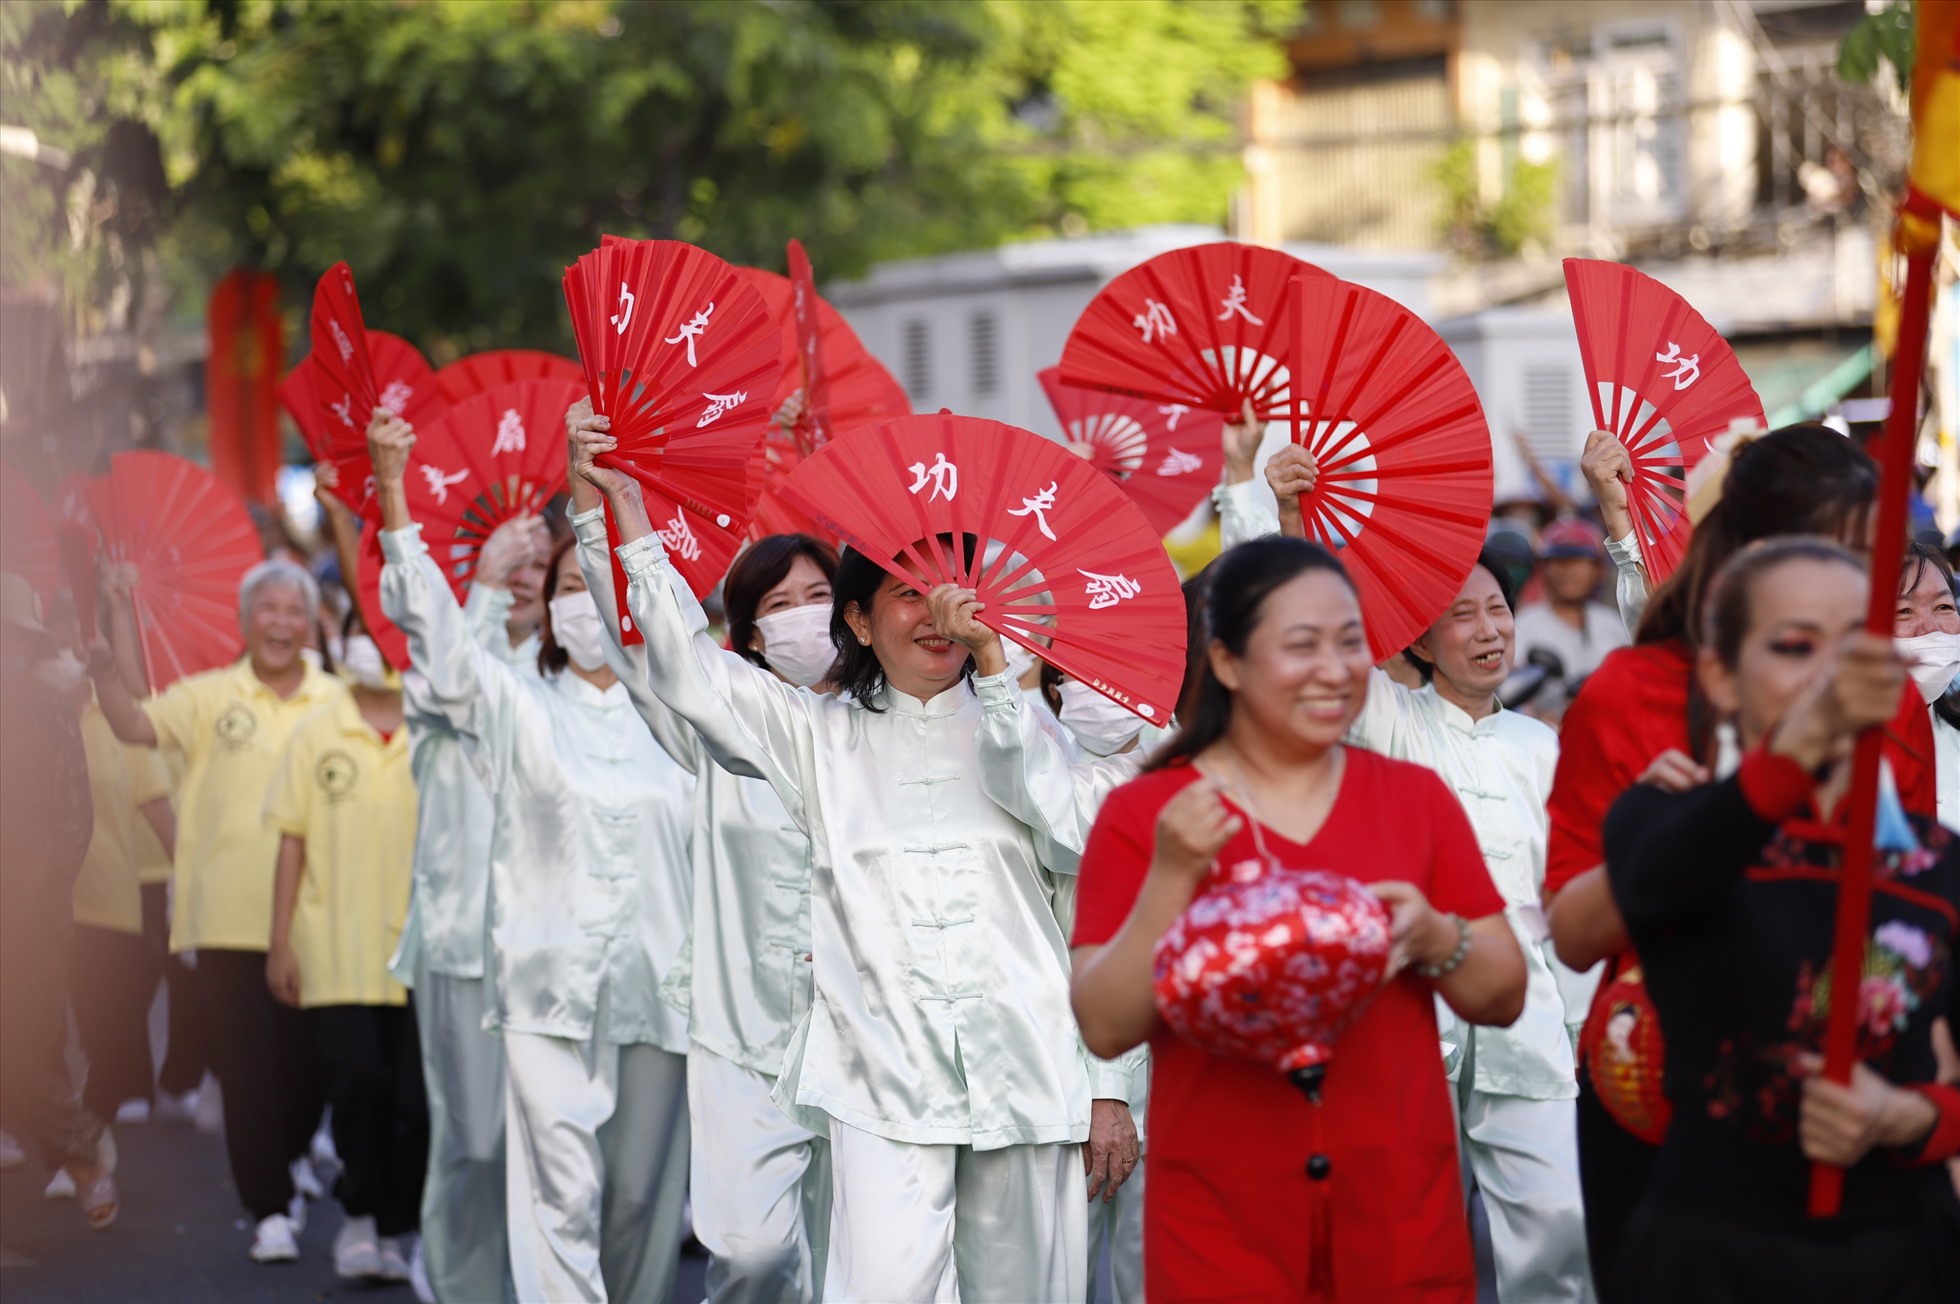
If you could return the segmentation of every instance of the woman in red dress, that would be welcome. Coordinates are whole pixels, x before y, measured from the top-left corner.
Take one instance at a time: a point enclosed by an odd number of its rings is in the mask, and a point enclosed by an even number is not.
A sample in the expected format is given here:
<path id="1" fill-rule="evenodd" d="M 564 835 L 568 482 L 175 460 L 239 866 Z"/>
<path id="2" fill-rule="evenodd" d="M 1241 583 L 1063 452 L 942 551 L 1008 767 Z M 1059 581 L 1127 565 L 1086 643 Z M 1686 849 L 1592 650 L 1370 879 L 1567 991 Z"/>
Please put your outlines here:
<path id="1" fill-rule="evenodd" d="M 1506 1025 L 1522 1010 L 1526 968 L 1461 806 L 1431 770 L 1340 745 L 1364 701 L 1371 662 L 1354 587 L 1330 552 L 1302 540 L 1272 536 L 1238 546 L 1213 565 L 1208 601 L 1212 640 L 1196 713 L 1147 774 L 1110 795 L 1083 855 L 1075 937 L 1074 1007 L 1090 1050 L 1108 1057 L 1148 1039 L 1153 1055 L 1145 1235 L 1146 1295 L 1159 1304 L 1181 1299 L 1273 1299 L 1386 1302 L 1471 1301 L 1476 1293 L 1451 1110 L 1438 1054 L 1434 994 L 1470 1023 Z M 1324 1083 L 1320 1134 L 1328 1166 L 1315 1168 L 1314 1109 L 1284 1075 L 1261 1064 L 1218 1057 L 1167 1030 L 1152 1003 L 1153 945 L 1216 869 L 1262 858 L 1262 848 L 1287 865 L 1335 871 L 1367 884 L 1391 910 L 1394 977 L 1339 1041 Z M 1323 1245 L 1310 1233 L 1310 1193 L 1319 1179 L 1331 1190 L 1331 1235 Z"/>

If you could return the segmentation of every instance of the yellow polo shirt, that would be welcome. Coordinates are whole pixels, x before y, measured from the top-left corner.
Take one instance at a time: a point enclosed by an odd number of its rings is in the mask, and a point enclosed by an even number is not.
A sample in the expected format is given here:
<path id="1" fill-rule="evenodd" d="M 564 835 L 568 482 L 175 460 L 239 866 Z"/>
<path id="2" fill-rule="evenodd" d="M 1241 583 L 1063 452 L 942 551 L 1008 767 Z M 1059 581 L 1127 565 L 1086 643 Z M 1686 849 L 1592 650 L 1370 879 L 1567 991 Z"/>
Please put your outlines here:
<path id="1" fill-rule="evenodd" d="M 363 717 L 350 693 L 311 714 L 297 726 L 265 803 L 267 824 L 279 833 L 304 840 L 305 862 L 290 933 L 300 972 L 301 1006 L 405 1004 L 406 989 L 389 975 L 388 964 L 398 945 L 409 906 L 418 800 L 410 770 L 407 727 L 398 728 L 386 742 Z"/>
<path id="2" fill-rule="evenodd" d="M 279 836 L 264 820 L 264 797 L 296 724 L 311 712 L 346 695 L 343 683 L 308 664 L 295 695 L 283 701 L 254 674 L 248 657 L 235 664 L 178 681 L 144 707 L 162 747 L 182 755 L 185 771 L 177 802 L 177 841 L 173 872 L 171 950 L 221 949 L 263 951 L 269 946 L 272 896 Z"/>
<path id="3" fill-rule="evenodd" d="M 73 889 L 74 921 L 79 925 L 138 935 L 142 933 L 142 910 L 138 870 L 140 835 L 146 831 L 155 836 L 138 807 L 168 793 L 167 774 L 162 760 L 153 749 L 124 744 L 118 740 L 93 699 L 84 710 L 81 722 L 94 813 L 93 836 Z"/>
<path id="4" fill-rule="evenodd" d="M 137 870 L 139 884 L 143 887 L 168 884 L 172 871 L 172 858 L 165 849 L 148 819 L 139 815 L 136 833 Z M 176 795 L 181 790 L 184 768 L 183 759 L 180 753 L 140 749 L 155 757 L 162 766 L 167 784 L 165 795 L 171 799 L 174 814 Z"/>

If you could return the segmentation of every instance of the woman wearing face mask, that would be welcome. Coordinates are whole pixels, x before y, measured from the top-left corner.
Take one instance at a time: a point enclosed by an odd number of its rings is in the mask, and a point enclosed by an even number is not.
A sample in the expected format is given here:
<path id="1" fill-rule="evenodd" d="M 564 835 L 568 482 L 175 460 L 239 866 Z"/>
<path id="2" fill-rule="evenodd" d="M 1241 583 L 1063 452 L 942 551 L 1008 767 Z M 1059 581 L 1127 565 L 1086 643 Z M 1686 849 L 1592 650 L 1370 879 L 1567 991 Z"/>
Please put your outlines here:
<path id="1" fill-rule="evenodd" d="M 1910 833 L 1876 852 L 1856 1064 L 1848 1087 L 1821 1078 L 1853 737 L 1892 718 L 1906 674 L 1889 640 L 1862 632 L 1869 585 L 1859 560 L 1823 539 L 1796 537 L 1750 545 L 1722 569 L 1707 598 L 1696 676 L 1713 712 L 1733 727 L 1743 756 L 1734 775 L 1680 794 L 1640 784 L 1616 801 L 1604 828 L 1607 868 L 1621 913 L 1639 951 L 1667 1047 L 1665 1086 L 1673 1117 L 1616 1267 L 1623 1297 L 1633 1301 L 1943 1302 L 1960 1298 L 1960 1204 L 1938 1161 L 1960 1151 L 1960 1088 L 1934 1085 L 1933 1021 L 1960 1017 L 1960 987 L 1951 970 L 1960 931 L 1960 843 L 1931 820 L 1912 817 Z M 1830 1220 L 1809 1217 L 1805 1204 L 1812 1162 L 1846 1168 L 1842 1211 Z"/>
<path id="2" fill-rule="evenodd" d="M 1956 611 L 1954 573 L 1941 550 L 1916 541 L 1910 545 L 1901 575 L 1894 634 L 1901 652 L 1908 657 L 1908 671 L 1929 709 L 1935 746 L 1939 821 L 1949 828 L 1960 829 L 1960 612 Z"/>
<path id="3" fill-rule="evenodd" d="M 1208 590 L 1208 665 L 1195 714 L 1142 778 L 1111 794 L 1087 847 L 1075 944 L 1074 1008 L 1092 1050 L 1113 1055 L 1148 1038 L 1153 1056 L 1150 1195 L 1144 1210 L 1148 1299 L 1471 1300 L 1476 1282 L 1458 1176 L 1455 1129 L 1436 1057 L 1435 997 L 1471 1023 L 1502 1025 L 1516 1019 L 1525 998 L 1525 967 L 1461 807 L 1430 771 L 1343 744 L 1370 693 L 1368 647 L 1352 582 L 1327 550 L 1295 538 L 1265 537 L 1234 547 L 1213 564 Z M 1262 1064 L 1218 1056 L 1165 1030 L 1153 1000 L 1152 957 L 1157 940 L 1215 872 L 1271 862 L 1332 870 L 1369 885 L 1391 910 L 1396 975 L 1340 1039 L 1322 1091 L 1326 1169 L 1315 1172 L 1313 1110 L 1285 1076 Z M 1314 1181 L 1327 1182 L 1331 1240 L 1306 1231 Z"/>
<path id="4" fill-rule="evenodd" d="M 351 612 L 343 632 L 341 672 L 352 691 L 297 724 L 266 801 L 266 819 L 280 834 L 266 982 L 276 1000 L 304 1011 L 332 1113 L 334 1141 L 344 1169 L 335 1189 L 346 1216 L 334 1244 L 335 1271 L 342 1279 L 408 1280 L 426 1163 L 427 1117 L 414 1021 L 406 989 L 387 972 L 407 915 L 416 819 L 400 678 Z"/>
<path id="5" fill-rule="evenodd" d="M 1682 563 L 1647 603 L 1634 646 L 1611 653 L 1583 687 L 1562 721 L 1559 760 L 1549 803 L 1550 831 L 1545 887 L 1551 931 L 1560 960 L 1580 971 L 1606 960 L 1599 987 L 1603 993 L 1619 973 L 1638 963 L 1603 869 L 1602 826 L 1611 804 L 1645 775 L 1683 787 L 1704 783 L 1722 768 L 1721 730 L 1693 671 L 1701 643 L 1696 612 L 1721 566 L 1750 542 L 1790 533 L 1820 533 L 1856 549 L 1867 546 L 1877 469 L 1856 445 L 1826 426 L 1803 424 L 1782 428 L 1703 460 L 1694 497 L 1698 518 Z M 1613 1272 L 1625 1223 L 1646 1184 L 1657 1148 L 1622 1127 L 1607 1110 L 1582 1067 L 1579 1103 L 1579 1148 L 1590 1256 L 1602 1299 L 1616 1299 Z M 1917 692 L 1899 697 L 1899 714 L 1888 728 L 1886 754 L 1906 809 L 1930 815 L 1936 806 L 1930 728 Z M 1605 1017 L 1596 998 L 1589 1020 Z"/>
<path id="6" fill-rule="evenodd" d="M 603 511 L 596 488 L 576 475 L 571 486 L 579 561 L 607 625 L 609 657 L 658 743 L 695 779 L 692 837 L 693 915 L 684 958 L 663 985 L 662 994 L 687 1013 L 690 1042 L 687 1068 L 691 1141 L 690 1201 L 694 1233 L 711 1255 L 707 1273 L 708 1298 L 718 1304 L 811 1301 L 821 1292 L 831 1193 L 827 1151 L 823 1139 L 784 1114 L 771 1099 L 792 1029 L 810 1003 L 810 841 L 767 781 L 726 771 L 710 758 L 695 730 L 656 698 L 647 684 L 643 648 L 620 645 Z M 730 646 L 786 684 L 822 692 L 837 654 L 828 634 L 835 551 L 807 535 L 778 535 L 756 541 L 737 559 L 722 584 Z M 590 410 L 583 399 L 568 415 L 568 425 Z"/>
<path id="7" fill-rule="evenodd" d="M 406 424 L 380 411 L 368 431 L 383 520 L 382 609 L 404 633 L 433 708 L 466 740 L 495 804 L 487 920 L 495 1021 L 502 1029 L 506 1052 L 510 1257 L 517 1298 L 580 1301 L 662 1299 L 672 1292 L 686 1174 L 685 1019 L 656 995 L 681 948 L 688 916 L 688 833 L 692 784 L 635 718 L 627 690 L 606 662 L 604 625 L 567 539 L 548 560 L 538 679 L 517 675 L 479 645 L 410 516 L 402 483 L 414 434 Z"/>
<path id="8" fill-rule="evenodd" d="M 1549 726 L 1503 707 L 1497 693 L 1512 669 L 1515 640 L 1513 598 L 1507 570 L 1488 554 L 1479 558 L 1453 602 L 1407 650 L 1427 686 L 1411 692 L 1378 668 L 1370 672 L 1365 703 L 1348 734 L 1350 744 L 1422 765 L 1439 775 L 1463 805 L 1525 961 L 1528 977 L 1523 1016 L 1505 1028 L 1467 1026 L 1439 1009 L 1465 1157 L 1489 1218 L 1498 1294 L 1505 1299 L 1586 1301 L 1594 1298 L 1586 1251 L 1575 1136 L 1575 1063 L 1562 985 L 1580 981 L 1544 952 L 1541 900 L 1547 838 L 1545 807 L 1558 754 L 1558 737 Z M 1298 497 L 1312 489 L 1317 471 L 1308 450 L 1288 443 L 1270 460 L 1265 473 L 1281 508 L 1270 528 L 1301 531 Z M 1233 512 L 1235 530 L 1258 522 L 1253 512 Z"/>
<path id="9" fill-rule="evenodd" d="M 858 554 L 845 553 L 834 581 L 831 635 L 840 652 L 835 699 L 803 692 L 711 641 L 699 605 L 667 563 L 633 480 L 593 463 L 613 446 L 603 416 L 576 421 L 574 469 L 606 494 L 620 533 L 632 613 L 647 641 L 647 671 L 653 690 L 695 728 L 718 763 L 765 774 L 812 840 L 813 1003 L 790 1040 L 775 1100 L 831 1146 L 834 1195 L 823 1293 L 839 1300 L 1081 1299 L 1086 1289 L 1086 1205 L 1078 1145 L 1089 1139 L 1095 1172 L 1134 1166 L 1133 1143 L 1117 1146 L 1115 1119 L 1128 1108 L 1097 1084 L 1066 1013 L 1066 946 L 1054 909 L 1056 871 L 1071 873 L 1101 776 L 1133 772 L 1127 757 L 1078 773 L 1052 725 L 1027 708 L 994 633 L 973 618 L 974 596 L 949 585 L 922 595 Z"/>

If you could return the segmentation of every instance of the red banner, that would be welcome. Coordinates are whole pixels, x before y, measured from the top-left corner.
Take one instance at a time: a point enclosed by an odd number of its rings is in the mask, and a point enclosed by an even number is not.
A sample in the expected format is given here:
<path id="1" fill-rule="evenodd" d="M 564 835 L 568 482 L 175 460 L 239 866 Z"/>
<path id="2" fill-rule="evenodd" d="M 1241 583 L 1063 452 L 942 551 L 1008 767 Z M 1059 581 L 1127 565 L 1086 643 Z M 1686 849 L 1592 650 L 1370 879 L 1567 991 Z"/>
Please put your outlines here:
<path id="1" fill-rule="evenodd" d="M 276 390 L 284 355 L 277 280 L 270 273 L 239 266 L 218 281 L 209 303 L 206 387 L 212 469 L 219 481 L 248 501 L 271 505 L 276 498 L 275 477 L 280 461 L 279 411 Z"/>

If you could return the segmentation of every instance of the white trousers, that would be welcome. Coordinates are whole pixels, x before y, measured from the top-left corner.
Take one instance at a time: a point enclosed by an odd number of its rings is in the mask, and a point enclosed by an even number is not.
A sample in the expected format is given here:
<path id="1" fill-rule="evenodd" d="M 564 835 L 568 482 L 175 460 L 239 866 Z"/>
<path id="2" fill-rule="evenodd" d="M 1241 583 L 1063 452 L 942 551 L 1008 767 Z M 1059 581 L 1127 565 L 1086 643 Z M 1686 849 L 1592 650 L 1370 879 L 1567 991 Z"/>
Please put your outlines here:
<path id="1" fill-rule="evenodd" d="M 977 1152 L 968 1146 L 907 1144 L 877 1136 L 832 1119 L 833 1206 L 823 1299 L 861 1304 L 1032 1304 L 1078 1304 L 1086 1299 L 1087 1234 L 1086 1187 L 1079 1144 L 1023 1145 Z"/>
<path id="2" fill-rule="evenodd" d="M 1575 1101 L 1526 1099 L 1463 1088 L 1457 1093 L 1465 1167 L 1481 1192 L 1490 1228 L 1498 1299 L 1504 1304 L 1592 1304 L 1596 1300 L 1588 1260 L 1578 1171 Z"/>
<path id="3" fill-rule="evenodd" d="M 686 1057 L 646 1044 L 620 1045 L 507 1032 L 509 1158 L 507 1162 L 511 1267 L 518 1298 L 526 1304 L 648 1304 L 673 1298 L 688 1167 Z"/>
<path id="4" fill-rule="evenodd" d="M 510 1304 L 515 1298 L 509 1267 L 505 1157 L 505 1065 L 503 1040 L 482 1027 L 488 990 L 484 981 L 434 974 L 417 967 L 415 1001 L 430 1122 L 428 1164 L 420 1212 L 426 1271 L 437 1299 L 447 1304 Z"/>
<path id="5" fill-rule="evenodd" d="M 809 1304 L 820 1295 L 831 1203 L 830 1155 L 826 1141 L 791 1121 L 771 1099 L 775 1081 L 697 1045 L 688 1054 L 687 1083 L 691 1135 L 691 1201 L 694 1233 L 712 1255 L 706 1275 L 708 1298 L 716 1304 Z"/>
<path id="6" fill-rule="evenodd" d="M 1112 1200 L 1106 1204 L 1099 1193 L 1087 1207 L 1089 1233 L 1087 1298 L 1090 1304 L 1144 1304 L 1143 1219 L 1145 1166 L 1140 1162 Z M 1105 1244 L 1110 1254 L 1113 1295 L 1110 1300 L 1098 1299 L 1098 1264 Z"/>

